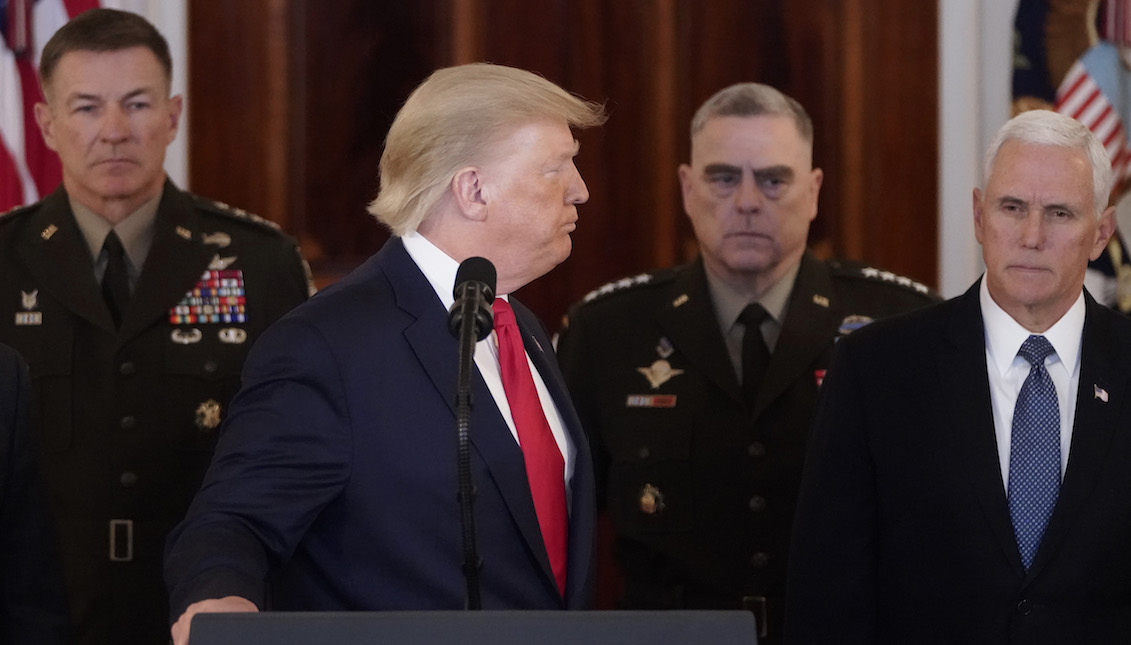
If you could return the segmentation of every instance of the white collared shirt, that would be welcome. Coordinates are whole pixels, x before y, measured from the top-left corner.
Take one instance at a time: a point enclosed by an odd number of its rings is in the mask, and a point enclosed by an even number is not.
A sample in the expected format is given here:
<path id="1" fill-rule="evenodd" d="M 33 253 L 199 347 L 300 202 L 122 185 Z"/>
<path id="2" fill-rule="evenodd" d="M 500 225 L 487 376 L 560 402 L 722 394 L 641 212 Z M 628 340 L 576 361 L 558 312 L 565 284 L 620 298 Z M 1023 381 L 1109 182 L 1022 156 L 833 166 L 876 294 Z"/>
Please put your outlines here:
<path id="1" fill-rule="evenodd" d="M 1019 324 L 995 302 L 989 293 L 984 276 L 980 288 L 980 300 L 984 325 L 987 366 L 996 439 L 1003 482 L 1008 489 L 1012 425 L 1015 404 L 1021 388 L 1030 370 L 1030 364 L 1018 354 L 1020 347 L 1032 333 Z M 1068 462 L 1079 385 L 1080 365 L 1080 351 L 1085 314 L 1085 301 L 1082 292 L 1077 300 L 1056 323 L 1042 334 L 1050 343 L 1055 351 L 1045 359 L 1045 365 L 1056 390 L 1060 415 L 1061 453 L 1061 472 L 1062 478 Z"/>
<path id="2" fill-rule="evenodd" d="M 454 286 L 459 264 L 419 233 L 412 231 L 401 237 L 407 251 L 432 286 L 445 309 L 449 311 L 454 302 Z M 514 438 L 518 442 L 518 435 L 502 383 L 499 364 L 497 335 L 493 331 L 489 336 L 476 344 L 474 361 Z M 565 461 L 565 473 L 567 504 L 571 502 L 570 483 L 574 469 L 576 448 L 569 439 L 562 417 L 538 370 L 527 355 L 527 360 L 546 417 L 552 432 Z M 509 300 L 507 294 L 498 294 L 503 298 Z M 453 354 L 453 363 L 459 358 Z M 455 391 L 450 394 L 454 399 Z"/>

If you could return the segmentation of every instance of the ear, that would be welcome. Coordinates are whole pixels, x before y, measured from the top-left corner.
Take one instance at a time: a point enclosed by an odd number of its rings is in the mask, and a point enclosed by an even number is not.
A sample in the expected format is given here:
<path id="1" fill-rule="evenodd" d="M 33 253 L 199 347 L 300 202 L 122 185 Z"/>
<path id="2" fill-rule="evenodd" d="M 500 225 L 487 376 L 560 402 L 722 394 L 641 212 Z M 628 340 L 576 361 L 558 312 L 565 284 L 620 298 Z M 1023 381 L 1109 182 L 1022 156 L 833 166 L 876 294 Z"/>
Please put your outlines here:
<path id="1" fill-rule="evenodd" d="M 34 106 L 34 115 L 39 128 L 46 144 L 51 150 L 57 151 L 53 130 L 53 114 L 49 105 L 42 102 L 37 102 Z"/>
<path id="2" fill-rule="evenodd" d="M 475 167 L 466 167 L 457 171 L 453 177 L 450 186 L 456 205 L 463 216 L 474 221 L 484 221 L 487 216 L 487 199 L 484 182 L 481 170 Z"/>
<path id="3" fill-rule="evenodd" d="M 681 189 L 682 200 L 685 212 L 686 213 L 690 212 L 688 206 L 688 202 L 691 196 L 693 189 L 693 178 L 692 174 L 693 170 L 691 166 L 687 164 L 681 164 L 678 168 L 678 176 Z"/>
<path id="4" fill-rule="evenodd" d="M 819 192 L 823 182 L 823 171 L 819 168 L 814 168 L 810 174 L 810 184 L 809 189 L 811 192 L 810 198 L 811 202 L 811 208 L 810 223 L 816 218 L 818 212 Z"/>
<path id="5" fill-rule="evenodd" d="M 1114 233 L 1116 226 L 1114 212 L 1115 214 L 1115 206 L 1109 206 L 1101 215 L 1098 223 L 1095 242 L 1090 257 L 1091 260 L 1096 260 L 1106 248 L 1110 239 Z"/>
<path id="6" fill-rule="evenodd" d="M 976 239 L 980 244 L 983 242 L 983 219 L 982 196 L 981 192 L 978 188 L 974 188 L 972 204 L 974 226 Z"/>
<path id="7" fill-rule="evenodd" d="M 177 95 L 168 99 L 169 123 L 169 128 L 168 143 L 172 143 L 178 133 L 180 119 L 183 113 L 183 96 Z"/>

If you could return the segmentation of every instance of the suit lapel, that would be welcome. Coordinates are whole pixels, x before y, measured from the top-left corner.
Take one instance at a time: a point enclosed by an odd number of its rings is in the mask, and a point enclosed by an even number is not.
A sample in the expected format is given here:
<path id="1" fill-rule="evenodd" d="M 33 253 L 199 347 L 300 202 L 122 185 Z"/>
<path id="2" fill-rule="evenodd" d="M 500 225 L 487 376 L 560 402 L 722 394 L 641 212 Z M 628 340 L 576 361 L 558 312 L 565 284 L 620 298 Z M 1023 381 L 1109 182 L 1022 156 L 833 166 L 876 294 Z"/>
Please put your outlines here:
<path id="1" fill-rule="evenodd" d="M 458 342 L 447 330 L 447 314 L 431 285 L 412 259 L 399 238 L 392 238 L 378 254 L 377 261 L 388 278 L 398 306 L 415 320 L 404 329 L 404 336 L 418 358 L 422 367 L 453 415 L 453 438 L 455 426 L 455 394 L 458 377 Z M 530 492 L 522 452 L 512 435 L 478 369 L 473 369 L 472 396 L 477 405 L 472 408 L 470 424 L 470 437 L 473 448 L 488 470 L 495 487 L 514 519 L 528 546 L 538 559 L 548 584 L 555 585 Z M 476 482 L 481 488 L 486 482 Z"/>
<path id="2" fill-rule="evenodd" d="M 177 189 L 167 181 L 155 222 L 154 238 L 139 280 L 123 317 L 121 335 L 123 339 L 129 339 L 151 326 L 154 322 L 168 317 L 168 313 L 200 279 L 215 251 L 201 242 L 202 230 L 190 196 Z"/>
<path id="3" fill-rule="evenodd" d="M 1113 353 L 1113 349 L 1122 347 L 1113 334 L 1111 319 L 1115 314 L 1104 309 L 1086 294 L 1086 316 L 1081 345 L 1080 374 L 1075 417 L 1068 464 L 1056 505 L 1029 573 L 1031 580 L 1056 553 L 1060 545 L 1066 538 L 1078 514 L 1092 496 L 1108 459 L 1110 444 L 1116 431 L 1120 428 L 1119 413 L 1128 394 L 1126 367 L 1131 358 L 1124 353 Z"/>
<path id="4" fill-rule="evenodd" d="M 579 594 L 588 588 L 595 527 L 595 505 L 593 477 L 588 444 L 550 345 L 550 341 L 537 318 L 512 296 L 510 301 L 516 314 L 526 351 L 540 374 L 559 411 L 567 433 L 575 449 L 574 469 L 571 482 L 571 501 L 569 530 L 567 586 L 565 595 L 568 606 L 576 607 L 583 601 Z M 553 581 L 553 574 L 547 557 L 543 564 L 544 571 Z M 543 544 L 539 533 L 539 544 Z"/>
<path id="5" fill-rule="evenodd" d="M 1006 558 L 1020 576 L 1024 574 L 1009 513 L 998 455 L 986 361 L 984 327 L 979 298 L 980 282 L 976 282 L 965 294 L 955 301 L 951 319 L 939 355 L 939 372 L 942 394 L 939 409 L 949 416 L 955 442 L 984 515 Z"/>
<path id="6" fill-rule="evenodd" d="M 79 317 L 112 334 L 116 333 L 110 313 L 101 297 L 99 287 L 94 278 L 93 264 L 89 249 L 76 224 L 64 191 L 61 187 L 44 200 L 43 204 L 33 216 L 18 246 L 18 253 L 45 296 L 52 298 Z"/>

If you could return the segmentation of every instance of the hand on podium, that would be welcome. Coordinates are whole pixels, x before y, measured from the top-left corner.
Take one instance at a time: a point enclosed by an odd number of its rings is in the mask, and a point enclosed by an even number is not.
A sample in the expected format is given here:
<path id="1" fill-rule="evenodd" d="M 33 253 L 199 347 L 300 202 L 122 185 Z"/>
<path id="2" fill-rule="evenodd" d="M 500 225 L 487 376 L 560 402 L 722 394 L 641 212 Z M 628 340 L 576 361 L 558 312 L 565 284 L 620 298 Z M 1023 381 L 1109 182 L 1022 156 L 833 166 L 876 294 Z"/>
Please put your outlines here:
<path id="1" fill-rule="evenodd" d="M 245 612 L 259 612 L 258 607 L 248 599 L 237 596 L 229 596 L 217 599 L 208 599 L 196 602 L 189 606 L 173 625 L 171 629 L 173 645 L 188 645 L 189 640 L 190 624 L 193 616 L 198 613 L 222 613 Z"/>

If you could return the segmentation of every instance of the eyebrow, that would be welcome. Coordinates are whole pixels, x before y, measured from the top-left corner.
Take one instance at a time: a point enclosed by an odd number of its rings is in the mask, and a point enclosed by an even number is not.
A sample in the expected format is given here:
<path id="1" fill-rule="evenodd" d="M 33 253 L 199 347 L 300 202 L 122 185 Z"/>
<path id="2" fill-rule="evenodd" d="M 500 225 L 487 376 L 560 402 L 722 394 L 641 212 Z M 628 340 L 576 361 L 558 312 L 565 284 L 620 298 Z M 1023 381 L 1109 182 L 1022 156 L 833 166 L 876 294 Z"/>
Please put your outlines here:
<path id="1" fill-rule="evenodd" d="M 80 101 L 100 101 L 104 99 L 101 95 L 85 93 L 76 93 L 67 98 L 67 102 Z M 141 95 L 154 92 L 154 90 L 148 88 L 142 87 L 133 90 L 125 94 L 120 100 L 127 101 Z"/>
<path id="2" fill-rule="evenodd" d="M 763 178 L 768 176 L 773 177 L 790 177 L 794 175 L 794 169 L 787 165 L 774 165 L 766 167 L 753 169 L 753 174 L 757 177 Z M 743 168 L 731 164 L 719 163 L 705 165 L 703 172 L 706 174 L 721 174 L 728 173 L 739 174 L 743 172 Z"/>

